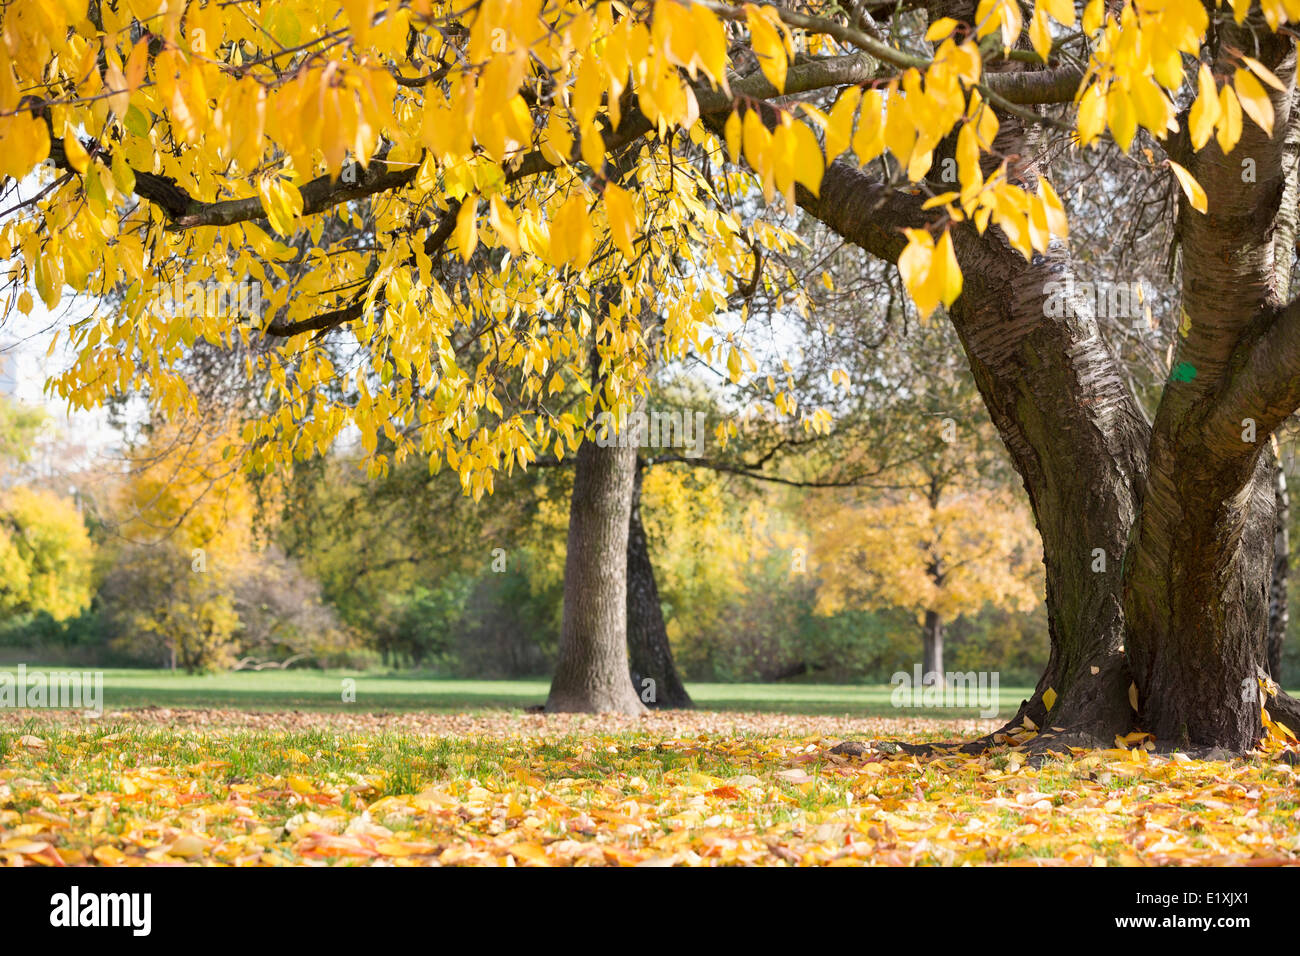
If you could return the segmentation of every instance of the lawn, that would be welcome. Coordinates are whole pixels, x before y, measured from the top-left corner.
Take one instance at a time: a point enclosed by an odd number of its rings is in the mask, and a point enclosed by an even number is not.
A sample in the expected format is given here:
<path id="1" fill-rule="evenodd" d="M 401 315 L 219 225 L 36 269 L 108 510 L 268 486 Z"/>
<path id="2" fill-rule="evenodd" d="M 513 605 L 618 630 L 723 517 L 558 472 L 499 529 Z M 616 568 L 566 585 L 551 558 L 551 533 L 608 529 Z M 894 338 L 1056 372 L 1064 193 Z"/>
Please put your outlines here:
<path id="1" fill-rule="evenodd" d="M 19 866 L 192 864 L 269 865 L 853 865 L 1002 864 L 1037 865 L 1294 864 L 1300 861 L 1300 772 L 1275 754 L 1231 761 L 1201 761 L 1149 753 L 1142 738 L 1034 766 L 1018 748 L 1030 734 L 980 755 L 905 756 L 884 745 L 846 756 L 832 749 L 842 738 L 931 740 L 981 729 L 956 722 L 697 712 L 630 718 L 506 713 L 355 715 L 322 712 L 290 714 L 149 710 L 87 720 L 71 715 L 0 713 L 0 863 Z"/>
<path id="2" fill-rule="evenodd" d="M 548 680 L 464 680 L 435 678 L 425 674 L 305 670 L 218 673 L 205 675 L 189 675 L 162 670 L 103 669 L 103 704 L 106 711 L 153 706 L 173 708 L 231 708 L 245 710 L 318 710 L 347 712 L 422 711 L 452 713 L 470 709 L 520 709 L 541 704 L 547 699 Z M 697 706 L 706 710 L 838 715 L 974 717 L 977 708 L 893 708 L 890 698 L 892 688 L 887 685 L 772 684 L 691 683 L 686 686 Z M 998 715 L 1009 719 L 1031 687 L 1000 687 Z M 28 671 L 67 671 L 75 669 L 67 665 L 28 664 Z M 355 681 L 355 703 L 343 702 L 344 680 Z M 12 671 L 17 664 L 3 664 L 0 668 Z"/>
<path id="3" fill-rule="evenodd" d="M 1207 761 L 1154 753 L 1145 734 L 1133 734 L 1109 748 L 1035 762 L 1023 750 L 1036 733 L 1025 727 L 980 755 L 908 756 L 891 742 L 968 740 L 999 728 L 1028 689 L 1002 688 L 1001 720 L 975 720 L 973 711 L 894 709 L 883 686 L 694 684 L 689 688 L 700 709 L 631 717 L 527 713 L 546 696 L 546 681 L 457 681 L 420 676 L 301 671 L 189 676 L 156 671 L 105 670 L 104 714 L 0 708 L 0 866 L 197 864 L 270 865 L 663 865 L 1026 864 L 1030 865 L 1297 864 L 1300 860 L 1300 772 L 1277 740 L 1264 752 L 1237 760 Z M 356 703 L 341 701 L 344 680 L 356 680 Z M 835 749 L 845 739 L 864 744 L 853 753 Z"/>

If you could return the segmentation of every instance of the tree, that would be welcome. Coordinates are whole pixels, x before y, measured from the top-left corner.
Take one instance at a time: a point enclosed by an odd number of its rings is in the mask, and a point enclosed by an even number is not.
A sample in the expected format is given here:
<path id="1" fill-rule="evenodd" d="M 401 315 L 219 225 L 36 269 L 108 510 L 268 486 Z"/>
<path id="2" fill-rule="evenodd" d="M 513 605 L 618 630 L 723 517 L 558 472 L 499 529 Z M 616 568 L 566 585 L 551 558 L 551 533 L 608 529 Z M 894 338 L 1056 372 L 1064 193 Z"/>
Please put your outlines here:
<path id="1" fill-rule="evenodd" d="M 34 444 L 48 424 L 48 416 L 42 409 L 31 407 L 0 396 L 0 463 L 7 471 L 10 463 L 23 463 L 28 461 Z"/>
<path id="2" fill-rule="evenodd" d="M 673 656 L 641 511 L 645 464 L 638 453 L 635 465 L 629 523 L 626 570 L 627 606 L 626 615 L 630 670 L 634 692 L 651 708 L 691 708 L 693 703 L 682 681 Z"/>
<path id="3" fill-rule="evenodd" d="M 194 672 L 225 668 L 236 661 L 239 618 L 233 594 L 253 544 L 254 499 L 244 475 L 221 455 L 231 440 L 227 430 L 200 419 L 156 423 L 148 441 L 132 451 L 130 473 L 119 492 L 116 553 L 99 593 L 116 636 L 112 642 L 119 650 Z"/>
<path id="4" fill-rule="evenodd" d="M 174 538 L 147 545 L 131 544 L 120 550 L 99 591 L 103 608 L 113 634 L 113 648 L 137 658 L 192 673 L 221 669 L 234 665 L 237 654 L 237 633 L 240 622 L 224 568 L 201 573 L 191 565 L 190 551 L 182 541 Z"/>
<path id="5" fill-rule="evenodd" d="M 93 547 L 82 516 L 72 501 L 46 490 L 20 486 L 0 491 L 0 612 L 12 615 L 34 615 L 44 612 L 57 621 L 65 621 L 89 607 L 93 581 Z"/>
<path id="6" fill-rule="evenodd" d="M 561 438 L 572 452 L 595 412 L 551 415 L 544 401 L 560 363 L 570 387 L 587 380 L 588 328 L 603 325 L 609 405 L 629 406 L 642 374 L 640 303 L 650 297 L 667 304 L 663 352 L 707 351 L 737 379 L 747 363 L 739 341 L 703 332 L 771 232 L 745 229 L 728 205 L 757 191 L 805 210 L 866 251 L 894 263 L 921 314 L 946 307 L 990 414 L 1026 486 L 1043 541 L 1052 660 L 1020 719 L 1068 728 L 1037 745 L 1110 738 L 1136 725 L 1167 743 L 1250 749 L 1264 729 L 1260 695 L 1275 506 L 1264 440 L 1300 403 L 1300 309 L 1289 293 L 1300 181 L 1290 152 L 1300 129 L 1290 8 L 1276 0 L 1210 8 L 1191 0 L 1132 6 L 1040 0 L 1027 20 L 1018 4 L 989 0 L 864 7 L 691 4 L 513 3 L 310 6 L 199 3 L 162 12 L 154 0 L 123 7 L 21 1 L 6 8 L 0 77 L 1 172 L 20 180 L 48 157 L 55 168 L 49 190 L 23 197 L 1 243 L 25 309 L 33 287 L 52 308 L 66 284 L 79 291 L 125 288 L 124 308 L 69 328 L 80 359 L 56 387 L 78 405 L 147 379 L 169 403 L 185 399 L 168 368 L 190 341 L 275 337 L 281 344 L 256 358 L 274 382 L 275 407 L 248 430 L 247 465 L 264 471 L 325 446 L 350 424 L 373 453 L 379 433 L 405 432 L 397 453 L 373 455 L 376 470 L 417 450 L 457 469 L 471 494 L 490 492 L 493 468 L 524 465 Z M 1072 129 L 1084 148 L 1106 137 L 1126 154 L 1138 136 L 1177 189 L 1178 341 L 1154 418 L 1148 422 L 1087 305 L 1059 288 L 1073 278 L 1065 205 L 1050 184 L 1052 155 Z M 182 316 L 155 309 L 171 277 L 266 280 L 261 309 Z M 355 402 L 328 402 L 319 387 L 339 374 L 311 338 L 342 327 L 361 345 Z M 328 215 L 356 218 L 362 237 L 320 248 L 309 237 Z M 309 255 L 321 266 L 295 282 L 279 282 L 278 260 Z M 607 317 L 590 308 L 590 294 L 613 276 L 620 296 Z M 1300 707 L 1282 694 L 1264 701 L 1270 714 L 1300 724 Z M 448 254 L 490 256 L 499 270 L 466 273 Z M 840 92 L 828 114 L 789 98 Z M 472 340 L 490 357 L 468 371 L 460 351 Z M 635 192 L 616 182 L 635 167 Z"/>
<path id="7" fill-rule="evenodd" d="M 637 449 L 631 442 L 586 442 L 579 447 L 576 461 L 566 551 L 563 619 L 558 660 L 545 708 L 550 712 L 587 711 L 638 714 L 645 710 L 629 679 L 628 644 L 628 543 Z"/>
<path id="8" fill-rule="evenodd" d="M 1035 555 L 1030 539 L 1032 533 L 1024 517 L 1005 494 L 933 481 L 921 492 L 873 496 L 863 505 L 837 506 L 833 515 L 822 518 L 818 557 L 823 584 L 818 601 L 823 610 L 835 610 L 851 600 L 863 607 L 903 607 L 916 614 L 922 626 L 923 679 L 944 682 L 943 646 L 944 626 L 960 615 L 976 613 L 987 604 L 1025 611 L 1036 605 Z"/>

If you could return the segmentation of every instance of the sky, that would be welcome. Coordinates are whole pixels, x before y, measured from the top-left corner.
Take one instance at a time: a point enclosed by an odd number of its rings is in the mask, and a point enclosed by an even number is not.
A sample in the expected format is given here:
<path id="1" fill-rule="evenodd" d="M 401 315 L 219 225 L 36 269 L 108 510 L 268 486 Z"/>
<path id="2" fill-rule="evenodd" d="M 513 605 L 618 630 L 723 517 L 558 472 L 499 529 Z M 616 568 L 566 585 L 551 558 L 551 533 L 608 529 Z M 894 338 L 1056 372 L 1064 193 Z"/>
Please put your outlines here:
<path id="1" fill-rule="evenodd" d="M 66 325 L 72 316 L 65 311 L 66 299 L 53 314 L 37 299 L 31 314 L 25 317 L 15 309 L 0 319 L 0 390 L 16 401 L 45 409 L 50 419 L 49 439 L 38 448 L 33 464 L 39 473 L 49 476 L 76 471 L 115 459 L 122 435 L 110 425 L 106 409 L 69 412 L 67 403 L 56 395 L 46 393 L 46 382 L 70 366 L 71 356 L 60 347 L 47 355 L 56 328 Z M 86 309 L 82 300 L 73 303 L 73 309 Z M 60 336 L 61 344 L 67 336 Z"/>
<path id="2" fill-rule="evenodd" d="M 122 436 L 111 425 L 105 410 L 69 412 L 66 401 L 46 392 L 46 382 L 70 366 L 73 356 L 61 346 L 68 340 L 65 334 L 59 337 L 60 346 L 47 356 L 55 330 L 89 313 L 93 304 L 83 297 L 73 298 L 68 289 L 62 301 L 52 313 L 37 296 L 30 315 L 24 316 L 15 308 L 0 316 L 0 392 L 22 403 L 44 408 L 50 417 L 51 437 L 39 450 L 34 465 L 44 474 L 74 471 L 113 458 Z M 5 203 L 16 206 L 42 188 L 41 174 L 37 171 L 16 184 L 5 195 Z"/>

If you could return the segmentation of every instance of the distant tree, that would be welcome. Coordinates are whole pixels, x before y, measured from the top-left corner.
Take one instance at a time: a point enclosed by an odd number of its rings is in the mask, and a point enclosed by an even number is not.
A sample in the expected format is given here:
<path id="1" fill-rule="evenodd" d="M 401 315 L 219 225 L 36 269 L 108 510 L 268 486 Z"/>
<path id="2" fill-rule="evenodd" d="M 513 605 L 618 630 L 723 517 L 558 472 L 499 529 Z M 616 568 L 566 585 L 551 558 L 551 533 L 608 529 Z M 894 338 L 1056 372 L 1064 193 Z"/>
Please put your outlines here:
<path id="1" fill-rule="evenodd" d="M 1026 509 L 1005 493 L 931 479 L 923 488 L 904 492 L 836 494 L 834 502 L 818 501 L 823 513 L 815 532 L 820 611 L 833 612 L 848 605 L 868 608 L 899 607 L 914 612 L 923 628 L 923 675 L 928 682 L 934 673 L 942 683 L 944 627 L 959 615 L 978 613 L 985 605 L 1029 612 L 1040 602 L 1041 560 Z"/>
<path id="2" fill-rule="evenodd" d="M 100 599 L 113 636 L 112 648 L 127 655 L 191 673 L 228 668 L 236 661 L 236 636 L 240 624 L 229 582 L 229 572 L 221 564 L 202 574 L 192 569 L 190 551 L 182 540 L 172 539 L 157 543 L 128 545 L 119 553 L 101 588 Z"/>
<path id="3" fill-rule="evenodd" d="M 49 418 L 43 409 L 22 404 L 0 395 L 0 469 L 6 470 L 15 463 L 27 462 L 37 439 L 48 424 Z"/>
<path id="4" fill-rule="evenodd" d="M 92 595 L 94 550 L 80 513 L 71 500 L 46 490 L 19 486 L 0 491 L 0 613 L 26 615 L 44 612 L 59 621 L 73 617 L 88 607 Z"/>
<path id="5" fill-rule="evenodd" d="M 116 508 L 117 550 L 99 594 L 115 635 L 114 648 L 192 672 L 229 667 L 236 659 L 239 619 L 233 594 L 254 543 L 254 520 L 258 508 L 246 477 L 224 457 L 224 449 L 234 440 L 228 427 L 197 417 L 162 419 L 152 426 L 148 439 L 128 455 L 129 473 L 119 492 Z"/>

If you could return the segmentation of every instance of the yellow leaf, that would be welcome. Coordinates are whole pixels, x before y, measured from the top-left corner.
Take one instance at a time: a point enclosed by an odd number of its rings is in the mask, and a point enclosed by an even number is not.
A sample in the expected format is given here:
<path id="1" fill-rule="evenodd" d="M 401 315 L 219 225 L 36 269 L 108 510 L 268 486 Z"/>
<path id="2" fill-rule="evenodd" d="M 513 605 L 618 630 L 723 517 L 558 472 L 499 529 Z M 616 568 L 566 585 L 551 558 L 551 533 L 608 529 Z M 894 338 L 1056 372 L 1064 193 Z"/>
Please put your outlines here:
<path id="1" fill-rule="evenodd" d="M 1134 712 L 1139 712 L 1139 707 L 1138 690 L 1135 683 L 1131 683 L 1128 693 L 1129 702 Z"/>
<path id="2" fill-rule="evenodd" d="M 1230 85 L 1226 84 L 1219 90 L 1221 114 L 1217 126 L 1216 139 L 1221 151 L 1226 154 L 1231 152 L 1242 136 L 1242 109 L 1236 94 Z"/>
<path id="3" fill-rule="evenodd" d="M 883 125 L 884 93 L 879 90 L 869 90 L 863 94 L 857 125 L 852 142 L 852 147 L 859 163 L 864 165 L 878 157 L 885 149 Z"/>
<path id="4" fill-rule="evenodd" d="M 508 851 L 517 861 L 539 866 L 549 866 L 550 862 L 544 848 L 536 843 L 518 842 L 510 846 Z"/>
<path id="5" fill-rule="evenodd" d="M 1045 706 L 1049 712 L 1052 708 L 1057 698 L 1057 695 L 1054 689 L 1049 687 L 1044 693 L 1042 698 Z"/>
<path id="6" fill-rule="evenodd" d="M 1268 136 L 1272 136 L 1274 121 L 1274 109 L 1272 103 L 1260 82 L 1247 69 L 1237 68 L 1234 79 L 1234 85 L 1241 108 Z"/>
<path id="7" fill-rule="evenodd" d="M 1105 14 L 1104 0 L 1089 0 L 1082 19 L 1082 28 L 1085 34 L 1091 36 L 1102 25 Z"/>
<path id="8" fill-rule="evenodd" d="M 963 282 L 962 274 L 956 258 L 950 231 L 945 230 L 937 244 L 930 268 L 930 281 L 934 283 L 939 299 L 945 307 L 951 306 L 961 293 Z"/>
<path id="9" fill-rule="evenodd" d="M 478 242 L 476 219 L 477 195 L 472 195 L 465 198 L 457 214 L 454 236 L 462 260 L 467 262 L 473 254 Z"/>
<path id="10" fill-rule="evenodd" d="M 917 307 L 923 319 L 927 318 L 939 304 L 939 297 L 933 284 L 929 281 L 932 263 L 935 253 L 933 238 L 926 229 L 905 229 L 905 233 L 908 238 L 908 243 L 899 258 L 897 266 L 904 285 Z"/>
<path id="11" fill-rule="evenodd" d="M 146 36 L 137 41 L 128 57 L 124 71 L 127 88 L 131 93 L 140 87 L 147 71 L 148 61 L 149 36 Z"/>
<path id="12" fill-rule="evenodd" d="M 751 34 L 751 47 L 765 76 L 779 92 L 784 92 L 788 63 L 786 47 L 781 33 L 776 23 L 777 13 L 773 7 L 760 8 L 752 4 L 746 4 L 747 23 Z"/>
<path id="13" fill-rule="evenodd" d="M 1256 59 L 1244 55 L 1240 58 L 1254 74 L 1262 81 L 1276 90 L 1285 94 L 1288 89 L 1277 76 Z"/>
<path id="14" fill-rule="evenodd" d="M 593 237 L 585 199 L 580 192 L 575 191 L 557 211 L 551 224 L 552 257 L 557 265 L 569 264 L 578 269 L 584 268 L 590 260 L 593 244 Z"/>
<path id="15" fill-rule="evenodd" d="M 1048 12 L 1052 17 L 1065 26 L 1073 26 L 1076 20 L 1073 0 L 1043 0 Z"/>
<path id="16" fill-rule="evenodd" d="M 958 25 L 957 21 L 950 17 L 941 17 L 933 22 L 927 30 L 925 35 L 925 39 L 930 42 L 941 40 L 947 37 L 955 30 Z"/>
<path id="17" fill-rule="evenodd" d="M 1079 102 L 1077 124 L 1080 145 L 1086 146 L 1099 136 L 1105 127 L 1105 100 L 1099 85 L 1094 83 L 1083 94 Z"/>
<path id="18" fill-rule="evenodd" d="M 1127 152 L 1136 133 L 1138 122 L 1137 113 L 1127 92 L 1117 83 L 1112 83 L 1106 94 L 1105 101 L 1107 120 L 1113 139 L 1122 152 Z"/>
<path id="19" fill-rule="evenodd" d="M 518 225 L 514 215 L 508 204 L 498 195 L 493 195 L 489 203 L 489 223 L 500 238 L 501 242 L 513 255 L 518 255 L 520 248 L 520 239 Z"/>
<path id="20" fill-rule="evenodd" d="M 84 175 L 87 170 L 90 161 L 89 156 L 70 125 L 65 127 L 63 142 L 66 157 L 69 165 L 78 173 Z"/>
<path id="21" fill-rule="evenodd" d="M 1184 167 L 1172 161 L 1168 161 L 1170 167 L 1187 197 L 1192 208 L 1201 213 L 1205 213 L 1207 209 L 1207 197 L 1205 191 L 1191 174 Z"/>
<path id="22" fill-rule="evenodd" d="M 826 162 L 830 163 L 849 147 L 853 130 L 853 122 L 861 96 L 860 87 L 848 87 L 839 97 L 831 110 L 825 136 Z"/>
<path id="23" fill-rule="evenodd" d="M 1189 118 L 1189 130 L 1194 150 L 1199 151 L 1209 139 L 1222 113 L 1218 92 L 1211 71 L 1205 64 L 1201 64 L 1198 73 L 1198 96 L 1190 111 Z"/>
<path id="24" fill-rule="evenodd" d="M 1030 41 L 1035 51 L 1044 62 L 1048 61 L 1052 43 L 1051 32 L 1043 2 L 1041 1 L 1035 4 L 1030 24 L 1029 35 Z"/>
<path id="25" fill-rule="evenodd" d="M 611 237 L 624 256 L 630 259 L 635 256 L 634 239 L 639 228 L 634 204 L 630 194 L 613 183 L 606 185 L 604 192 L 605 206 L 609 220 Z"/>
<path id="26" fill-rule="evenodd" d="M 804 123 L 795 121 L 791 128 L 794 138 L 795 179 L 806 187 L 814 196 L 818 196 L 825 166 L 820 145 L 814 132 Z"/>
<path id="27" fill-rule="evenodd" d="M 115 847 L 108 845 L 102 845 L 95 848 L 92 855 L 99 863 L 110 866 L 121 864 L 126 858 L 126 854 Z"/>
<path id="28" fill-rule="evenodd" d="M 916 144 L 917 134 L 916 128 L 907 114 L 906 101 L 901 95 L 896 93 L 889 98 L 884 127 L 884 143 L 903 166 L 909 166 L 913 150 Z"/>
<path id="29" fill-rule="evenodd" d="M 724 127 L 724 133 L 728 155 L 733 163 L 740 160 L 741 135 L 742 126 L 739 113 L 734 111 L 729 116 Z"/>
<path id="30" fill-rule="evenodd" d="M 279 235 L 287 237 L 294 233 L 294 223 L 301 214 L 303 207 L 303 199 L 297 187 L 276 175 L 262 177 L 259 183 L 259 193 L 262 205 L 272 229 Z"/>
<path id="31" fill-rule="evenodd" d="M 727 52 L 727 42 L 724 29 L 720 21 L 704 6 L 692 3 L 691 10 L 696 57 L 710 79 L 725 92 L 729 91 L 726 76 Z"/>
<path id="32" fill-rule="evenodd" d="M 134 191 L 136 181 L 134 172 L 127 162 L 122 152 L 117 150 L 114 155 L 111 170 L 113 181 L 118 190 L 122 193 L 128 195 Z"/>
<path id="33" fill-rule="evenodd" d="M 1067 239 L 1069 234 L 1068 218 L 1063 204 L 1055 190 L 1045 178 L 1039 177 L 1038 182 L 1047 217 L 1049 230 L 1052 234 Z"/>

